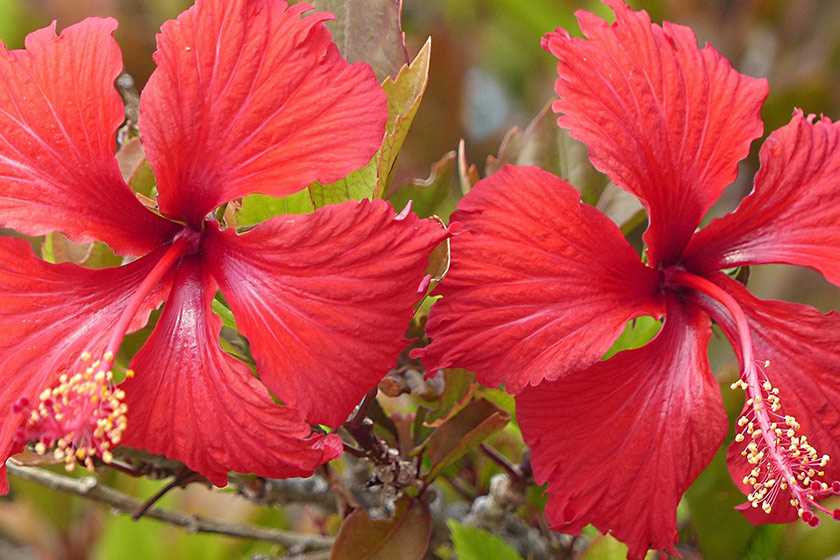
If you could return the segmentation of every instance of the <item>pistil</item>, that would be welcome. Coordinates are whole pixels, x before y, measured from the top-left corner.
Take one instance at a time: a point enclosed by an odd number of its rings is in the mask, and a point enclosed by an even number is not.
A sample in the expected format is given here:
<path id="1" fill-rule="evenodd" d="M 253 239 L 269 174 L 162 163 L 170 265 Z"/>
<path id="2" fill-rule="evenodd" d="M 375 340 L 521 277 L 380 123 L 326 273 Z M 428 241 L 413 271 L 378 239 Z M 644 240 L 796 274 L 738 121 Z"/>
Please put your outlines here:
<path id="1" fill-rule="evenodd" d="M 780 492 L 790 491 L 790 503 L 803 521 L 816 528 L 820 521 L 813 511 L 821 511 L 840 520 L 840 510 L 830 511 L 817 502 L 840 491 L 840 482 L 827 483 L 819 479 L 825 476 L 824 468 L 830 459 L 828 455 L 819 455 L 806 436 L 800 433 L 801 427 L 794 417 L 783 413 L 780 391 L 769 379 L 766 371 L 773 365 L 768 361 L 760 362 L 756 360 L 748 321 L 742 308 L 731 295 L 709 280 L 685 271 L 673 269 L 666 272 L 666 283 L 671 288 L 692 288 L 719 302 L 728 312 L 734 324 L 740 350 L 741 372 L 740 379 L 731 385 L 733 389 L 742 388 L 746 394 L 745 409 L 738 421 L 739 431 L 734 441 L 746 444 L 741 454 L 752 468 L 742 481 L 753 489 L 746 499 L 754 506 L 769 514 Z M 707 309 L 714 316 L 718 310 Z"/>

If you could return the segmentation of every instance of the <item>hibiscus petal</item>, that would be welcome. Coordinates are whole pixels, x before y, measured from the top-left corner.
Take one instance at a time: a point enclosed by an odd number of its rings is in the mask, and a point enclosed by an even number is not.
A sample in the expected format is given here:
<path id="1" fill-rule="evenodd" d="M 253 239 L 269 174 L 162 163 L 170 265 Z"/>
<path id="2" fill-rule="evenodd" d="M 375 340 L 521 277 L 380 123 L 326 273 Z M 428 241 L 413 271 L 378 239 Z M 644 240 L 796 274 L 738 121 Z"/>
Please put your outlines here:
<path id="1" fill-rule="evenodd" d="M 410 319 L 431 250 L 449 234 L 436 221 L 420 219 L 413 213 L 397 217 L 388 202 L 362 200 L 327 206 L 310 215 L 274 217 L 243 236 L 231 230 L 209 230 L 204 252 L 211 263 L 222 292 L 234 314 L 240 332 L 248 337 L 261 379 L 278 398 L 299 411 L 310 422 L 334 426 L 342 424 L 357 403 L 394 366 L 397 355 L 407 345 L 403 335 Z"/>
<path id="2" fill-rule="evenodd" d="M 531 462 L 537 484 L 548 482 L 546 516 L 553 529 L 577 535 L 590 522 L 603 532 L 609 532 L 629 546 L 629 558 L 642 558 L 648 549 L 666 549 L 673 554 L 677 538 L 676 509 L 683 493 L 711 459 L 726 434 L 727 422 L 717 382 L 710 371 L 706 350 L 711 331 L 708 318 L 700 309 L 670 296 L 665 323 L 657 337 L 643 348 L 622 352 L 608 360 L 555 381 L 547 381 L 525 390 L 516 397 L 517 415 L 525 440 L 531 449 Z"/>
<path id="3" fill-rule="evenodd" d="M 15 432 L 23 423 L 22 415 L 9 413 L 14 402 L 22 396 L 34 402 L 42 389 L 55 383 L 60 374 L 73 370 L 84 351 L 103 352 L 110 332 L 134 291 L 163 254 L 163 249 L 123 267 L 93 270 L 68 263 L 53 265 L 37 259 L 25 241 L 0 237 L 0 388 L 0 457 L 4 462 L 16 450 L 13 441 Z M 149 313 L 163 301 L 169 288 L 169 281 L 160 284 L 146 299 L 129 327 L 131 331 L 141 328 L 147 322 Z M 4 465 L 0 471 L 0 494 L 8 491 Z"/>
<path id="4" fill-rule="evenodd" d="M 112 36 L 117 23 L 110 19 L 88 19 L 64 30 L 58 38 L 55 34 L 55 24 L 30 34 L 26 39 L 26 50 L 8 51 L 0 44 L 0 224 L 34 236 L 58 230 L 77 242 L 105 241 L 119 254 L 144 254 L 169 238 L 176 227 L 143 207 L 123 181 L 114 152 L 116 129 L 124 119 L 123 103 L 113 84 L 122 69 L 120 51 Z"/>
<path id="5" fill-rule="evenodd" d="M 759 300 L 753 296 L 739 283 L 719 273 L 715 281 L 724 288 L 739 302 L 749 321 L 755 356 L 759 362 L 770 361 L 764 371 L 772 385 L 778 389 L 782 407 L 778 414 L 794 416 L 801 426 L 798 435 L 805 435 L 820 455 L 827 454 L 832 458 L 824 468 L 825 476 L 821 479 L 829 484 L 840 479 L 840 373 L 840 316 L 835 312 L 824 314 L 809 306 L 778 301 Z M 752 523 L 789 521 L 796 518 L 796 511 L 789 505 L 790 491 L 780 493 L 773 505 L 772 516 L 766 516 L 761 510 L 745 512 Z M 745 444 L 734 443 L 729 454 L 730 470 L 737 485 L 748 492 L 753 490 L 745 486 L 742 479 L 751 468 L 740 454 Z M 723 322 L 724 330 L 732 340 L 732 327 Z"/>
<path id="6" fill-rule="evenodd" d="M 142 94 L 140 124 L 145 150 L 158 181 L 160 208 L 164 214 L 196 223 L 219 204 L 253 192 L 286 197 L 314 181 L 333 182 L 367 163 L 381 145 L 387 113 L 385 96 L 368 64 L 348 64 L 338 52 L 322 22 L 332 17 L 323 12 L 300 16 L 312 7 L 302 2 L 288 9 L 285 2 L 273 0 L 199 0 L 196 5 L 162 27 L 155 59 L 159 65 Z"/>
<path id="7" fill-rule="evenodd" d="M 791 123 L 772 133 L 760 150 L 761 169 L 756 176 L 754 191 L 744 199 L 736 211 L 712 222 L 692 239 L 686 250 L 685 263 L 695 270 L 714 270 L 737 266 L 776 262 L 808 266 L 821 272 L 833 283 L 840 285 L 840 125 L 824 117 L 814 122 L 814 115 L 805 117 L 801 110 L 796 110 Z"/>
<path id="8" fill-rule="evenodd" d="M 698 49 L 697 40 L 690 28 L 665 22 L 662 27 L 652 24 L 646 11 L 634 12 L 621 0 L 606 0 L 616 14 L 616 23 L 611 26 L 588 12 L 578 11 L 580 27 L 588 39 L 573 38 L 562 28 L 547 35 L 542 45 L 559 59 L 555 89 L 560 98 L 552 108 L 562 115 L 557 122 L 589 147 L 591 162 L 621 187 L 638 196 L 647 210 L 651 224 L 645 235 L 651 264 L 674 262 L 707 211 L 737 175 L 737 162 L 748 154 L 750 144 L 763 130 L 759 112 L 768 90 L 766 81 L 746 77 L 733 70 L 729 62 L 710 46 Z"/>
<path id="9" fill-rule="evenodd" d="M 426 331 L 434 342 L 412 355 L 421 356 L 428 372 L 447 367 L 461 367 L 474 371 L 482 384 L 494 386 L 504 382 L 512 393 L 546 378 L 553 379 L 584 368 L 599 360 L 622 331 L 627 320 L 643 315 L 661 315 L 663 304 L 657 288 L 657 274 L 643 264 L 612 221 L 596 209 L 580 202 L 578 190 L 540 168 L 507 166 L 479 183 L 463 198 L 452 218 L 468 230 L 451 241 L 452 262 L 449 272 L 436 292 L 443 296 L 432 308 Z"/>
<path id="10" fill-rule="evenodd" d="M 309 476 L 317 466 L 338 456 L 343 447 L 336 435 L 324 437 L 315 434 L 294 410 L 275 403 L 248 367 L 223 351 L 218 342 L 222 320 L 209 310 L 217 285 L 210 274 L 195 257 L 188 257 L 181 263 L 168 301 L 152 335 L 132 361 L 136 376 L 122 383 L 128 407 L 128 427 L 123 441 L 127 445 L 182 461 L 188 467 L 204 475 L 216 486 L 226 486 L 228 471 L 251 472 L 267 477 Z"/>

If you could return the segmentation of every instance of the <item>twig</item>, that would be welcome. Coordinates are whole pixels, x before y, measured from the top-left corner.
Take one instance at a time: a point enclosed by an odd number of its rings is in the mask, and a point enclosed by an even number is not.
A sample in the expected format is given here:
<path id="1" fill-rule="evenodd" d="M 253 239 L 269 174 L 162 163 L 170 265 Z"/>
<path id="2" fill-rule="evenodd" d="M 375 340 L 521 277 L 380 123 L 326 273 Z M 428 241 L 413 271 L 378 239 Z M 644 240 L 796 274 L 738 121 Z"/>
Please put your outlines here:
<path id="1" fill-rule="evenodd" d="M 332 494 L 326 480 L 317 475 L 304 479 L 270 479 L 235 473 L 229 473 L 228 482 L 246 499 L 256 504 L 280 507 L 291 504 L 303 504 L 315 506 L 322 510 L 331 512 L 335 511 L 335 498 Z"/>
<path id="2" fill-rule="evenodd" d="M 140 505 L 132 514 L 132 520 L 137 521 L 158 501 L 166 494 L 176 487 L 185 488 L 189 483 L 204 480 L 206 483 L 207 479 L 204 476 L 190 470 L 185 467 L 183 472 L 177 474 L 173 480 Z"/>
<path id="3" fill-rule="evenodd" d="M 499 466 L 508 473 L 508 475 L 515 479 L 519 482 L 523 482 L 523 476 L 519 469 L 509 463 L 506 458 L 502 456 L 499 452 L 482 442 L 479 447 L 485 454 Z"/>
<path id="4" fill-rule="evenodd" d="M 323 477 L 326 481 L 336 501 L 336 507 L 342 518 L 346 518 L 354 509 L 359 507 L 359 503 L 345 485 L 342 479 L 330 468 L 328 464 L 324 464 L 317 468 L 316 473 Z"/>
<path id="5" fill-rule="evenodd" d="M 347 423 L 348 429 L 353 430 L 360 428 L 378 394 L 378 387 L 373 387 L 365 396 L 356 413 L 352 419 Z"/>
<path id="6" fill-rule="evenodd" d="M 153 507 L 144 512 L 145 517 L 156 519 L 163 522 L 182 527 L 189 533 L 212 533 L 276 543 L 284 546 L 297 553 L 327 549 L 333 545 L 334 538 L 315 535 L 302 535 L 292 532 L 275 530 L 251 525 L 223 522 L 181 512 Z M 9 473 L 21 479 L 52 489 L 84 497 L 94 501 L 109 505 L 120 513 L 129 514 L 142 506 L 141 502 L 104 485 L 100 485 L 95 477 L 87 477 L 80 479 L 74 479 L 37 468 L 18 466 L 10 459 L 6 464 Z"/>

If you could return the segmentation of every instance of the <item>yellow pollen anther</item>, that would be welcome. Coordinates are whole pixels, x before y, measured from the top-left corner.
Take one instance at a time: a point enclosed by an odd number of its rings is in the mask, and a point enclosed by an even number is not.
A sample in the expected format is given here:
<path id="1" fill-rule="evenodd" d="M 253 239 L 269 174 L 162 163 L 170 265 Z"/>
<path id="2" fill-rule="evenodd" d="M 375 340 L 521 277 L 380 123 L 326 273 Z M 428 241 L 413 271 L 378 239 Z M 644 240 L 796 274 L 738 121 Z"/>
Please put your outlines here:
<path id="1" fill-rule="evenodd" d="M 57 377 L 57 385 L 41 392 L 38 401 L 32 405 L 27 404 L 15 404 L 14 412 L 23 412 L 25 420 L 16 441 L 24 442 L 35 440 L 34 450 L 42 455 L 52 448 L 51 455 L 58 461 L 64 462 L 67 470 L 72 471 L 77 463 L 82 463 L 89 471 L 95 467 L 94 456 L 99 455 L 106 463 L 113 460 L 112 448 L 118 445 L 127 425 L 127 406 L 122 401 L 125 397 L 125 392 L 115 387 L 113 373 L 108 369 L 100 369 L 98 360 L 92 366 L 72 374 L 61 373 Z M 87 363 L 93 358 L 89 351 L 81 355 L 81 361 Z M 106 362 L 110 359 L 106 352 Z"/>

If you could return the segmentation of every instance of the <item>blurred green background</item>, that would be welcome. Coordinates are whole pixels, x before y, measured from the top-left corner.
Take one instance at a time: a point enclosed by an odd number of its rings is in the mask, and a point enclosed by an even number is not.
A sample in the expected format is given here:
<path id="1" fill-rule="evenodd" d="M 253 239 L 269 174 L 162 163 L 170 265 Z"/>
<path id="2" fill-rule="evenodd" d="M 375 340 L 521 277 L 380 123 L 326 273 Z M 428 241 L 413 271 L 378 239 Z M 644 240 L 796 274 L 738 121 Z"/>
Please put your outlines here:
<path id="1" fill-rule="evenodd" d="M 559 26 L 579 35 L 573 12 L 586 8 L 608 18 L 611 12 L 599 2 L 560 0 L 406 0 L 402 16 L 410 55 L 414 55 L 429 34 L 433 37 L 430 83 L 398 164 L 396 185 L 427 176 L 433 163 L 464 139 L 467 159 L 483 174 L 486 157 L 497 153 L 504 133 L 514 125 L 524 128 L 552 97 L 556 60 L 539 47 L 541 35 Z M 648 9 L 654 21 L 667 20 L 692 27 L 701 41 L 711 43 L 743 73 L 769 79 L 770 95 L 763 112 L 766 133 L 788 122 L 794 107 L 840 119 L 840 3 L 835 0 L 633 0 L 631 7 Z M 0 502 L 0 559 L 13 559 L 250 558 L 257 553 L 272 554 L 279 552 L 272 545 L 248 543 L 224 537 L 192 535 L 154 521 L 133 522 L 124 517 L 113 517 L 104 507 L 12 479 L 12 493 Z M 840 554 L 840 525 L 826 520 L 817 530 L 801 525 L 751 527 L 732 507 L 744 500 L 731 482 L 720 454 L 689 492 L 680 509 L 682 552 L 685 558 L 821 559 Z M 91 15 L 116 17 L 121 24 L 115 36 L 121 45 L 126 69 L 141 87 L 155 68 L 151 58 L 159 25 L 191 4 L 183 0 L 0 0 L 0 39 L 10 48 L 22 48 L 26 33 L 57 19 L 59 29 Z M 202 513 L 210 517 L 265 524 L 279 528 L 312 530 L 313 517 L 303 508 L 288 512 L 256 507 L 226 493 L 195 487 L 168 495 L 161 505 Z M 840 291 L 809 270 L 767 265 L 752 272 L 750 288 L 761 297 L 809 303 L 824 311 L 840 307 Z M 712 212 L 719 213 L 731 210 L 749 189 L 757 165 L 757 141 L 737 181 Z M 110 474 L 107 482 L 141 499 L 152 495 L 163 483 Z M 737 366 L 727 345 L 718 339 L 712 347 L 713 359 L 725 387 L 737 374 Z M 600 539 L 589 550 L 585 558 L 622 558 L 625 549 L 610 539 Z M 740 396 L 724 388 L 724 396 L 733 418 L 740 408 Z"/>

